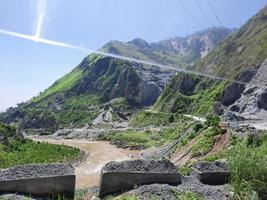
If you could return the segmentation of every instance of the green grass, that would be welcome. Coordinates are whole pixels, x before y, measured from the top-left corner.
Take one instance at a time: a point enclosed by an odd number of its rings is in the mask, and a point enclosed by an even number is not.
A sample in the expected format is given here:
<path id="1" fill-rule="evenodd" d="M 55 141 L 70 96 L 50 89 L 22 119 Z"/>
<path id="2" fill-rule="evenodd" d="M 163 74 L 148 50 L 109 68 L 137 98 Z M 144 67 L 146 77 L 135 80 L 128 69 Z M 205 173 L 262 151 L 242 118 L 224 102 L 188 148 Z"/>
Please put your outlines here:
<path id="1" fill-rule="evenodd" d="M 133 195 L 124 194 L 116 197 L 115 197 L 111 195 L 112 196 L 108 196 L 103 199 L 107 200 L 139 200 L 139 198 L 137 198 L 137 197 Z"/>
<path id="2" fill-rule="evenodd" d="M 62 91 L 62 89 L 69 88 L 70 88 L 72 84 L 80 78 L 82 74 L 82 70 L 78 68 L 75 68 L 75 69 L 66 75 L 61 78 L 57 81 L 50 87 L 43 92 L 38 96 L 32 99 L 33 102 L 37 102 L 49 96 L 50 95 L 59 91 Z"/>
<path id="3" fill-rule="evenodd" d="M 193 158 L 194 157 L 196 157 L 204 155 L 209 152 L 209 151 L 212 147 L 215 141 L 215 140 L 214 136 L 220 133 L 220 130 L 216 128 L 212 127 L 207 128 L 209 129 L 204 130 L 200 137 L 197 141 L 195 145 L 193 146 L 191 150 Z"/>
<path id="4" fill-rule="evenodd" d="M 231 176 L 230 184 L 233 192 L 234 193 L 233 198 L 235 200 L 246 200 L 257 199 L 256 196 L 259 195 L 261 199 L 267 199 L 267 194 L 266 190 L 267 186 L 267 137 L 266 133 L 262 136 L 256 136 L 248 135 L 245 139 L 241 140 L 234 137 L 231 143 L 231 148 L 225 149 L 215 154 L 209 156 L 204 159 L 207 161 L 214 161 L 220 159 L 228 160 L 229 161 Z"/>
<path id="5" fill-rule="evenodd" d="M 195 193 L 191 191 L 187 191 L 181 194 L 177 194 L 176 196 L 176 200 L 205 200 L 204 198 Z"/>
<path id="6" fill-rule="evenodd" d="M 159 126 L 164 125 L 168 125 L 176 122 L 183 121 L 186 117 L 181 116 L 183 115 L 178 115 L 176 114 L 163 112 L 151 111 L 140 111 L 133 116 L 130 122 L 130 124 L 137 127 L 141 127 L 150 125 Z"/>
<path id="7" fill-rule="evenodd" d="M 76 159 L 80 156 L 80 150 L 76 148 L 60 145 L 36 142 L 28 140 L 10 140 L 8 145 L 0 144 L 0 168 L 6 168 L 18 165 L 38 163 L 68 163 Z"/>
<path id="8" fill-rule="evenodd" d="M 205 200 L 204 198 L 197 194 L 191 191 L 186 191 L 182 193 L 178 193 L 175 191 L 173 191 L 173 192 L 175 196 L 176 200 Z M 134 195 L 125 194 L 115 197 L 111 195 L 106 197 L 105 200 L 139 200 L 139 198 Z M 160 200 L 160 197 L 156 198 L 157 199 L 149 197 L 148 200 Z"/>
<path id="9" fill-rule="evenodd" d="M 214 161 L 227 158 L 229 150 L 228 149 L 224 149 L 216 153 L 210 155 L 204 158 L 205 161 L 213 162 Z"/>
<path id="10" fill-rule="evenodd" d="M 191 171 L 191 167 L 187 165 L 185 165 L 183 166 L 178 168 L 179 173 L 184 176 L 188 176 L 189 175 Z"/>
<path id="11" fill-rule="evenodd" d="M 141 131 L 127 130 L 129 131 L 122 132 L 118 132 L 108 133 L 101 136 L 100 135 L 100 139 L 105 140 L 111 141 L 113 142 L 118 141 L 123 142 L 128 145 L 132 147 L 139 146 L 149 147 L 154 146 L 158 146 L 162 145 L 165 141 L 161 138 L 159 133 L 155 132 L 147 131 Z"/>
<path id="12" fill-rule="evenodd" d="M 267 167 L 266 162 L 267 164 L 267 135 L 264 136 L 262 144 L 256 146 L 249 144 L 245 141 L 238 143 L 229 153 L 229 159 L 231 174 L 231 184 L 234 194 L 234 199 L 241 200 L 248 200 L 253 199 L 253 195 L 255 195 L 255 190 L 262 200 L 267 198 Z"/>

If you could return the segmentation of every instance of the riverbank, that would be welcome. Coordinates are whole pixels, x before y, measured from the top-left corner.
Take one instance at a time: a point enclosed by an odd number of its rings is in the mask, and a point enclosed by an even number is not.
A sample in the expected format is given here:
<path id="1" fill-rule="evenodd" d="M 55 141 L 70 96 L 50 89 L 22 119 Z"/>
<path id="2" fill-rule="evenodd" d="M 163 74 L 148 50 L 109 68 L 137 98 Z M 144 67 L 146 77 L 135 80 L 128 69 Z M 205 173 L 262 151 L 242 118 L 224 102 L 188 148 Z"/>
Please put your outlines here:
<path id="1" fill-rule="evenodd" d="M 56 144 L 65 145 L 78 148 L 85 152 L 85 158 L 76 166 L 74 166 L 75 170 L 76 180 L 76 189 L 81 189 L 96 186 L 98 185 L 100 177 L 100 171 L 103 166 L 107 163 L 111 161 L 115 161 L 130 160 L 137 158 L 139 155 L 140 151 L 134 150 L 122 149 L 115 146 L 106 141 L 89 141 L 85 139 L 51 139 L 46 137 L 36 136 L 30 138 L 36 141 L 42 142 L 46 142 L 52 144 Z"/>

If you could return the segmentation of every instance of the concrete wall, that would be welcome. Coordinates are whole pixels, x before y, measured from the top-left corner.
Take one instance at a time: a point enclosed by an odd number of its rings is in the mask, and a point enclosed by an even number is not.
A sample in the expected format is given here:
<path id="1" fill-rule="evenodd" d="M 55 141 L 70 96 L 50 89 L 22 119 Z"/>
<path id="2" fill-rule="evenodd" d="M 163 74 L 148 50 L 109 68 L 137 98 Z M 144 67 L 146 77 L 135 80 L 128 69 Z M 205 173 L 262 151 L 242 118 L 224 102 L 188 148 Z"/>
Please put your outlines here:
<path id="1" fill-rule="evenodd" d="M 197 175 L 198 179 L 204 184 L 213 185 L 221 185 L 229 183 L 230 177 L 230 172 L 202 172 L 198 174 Z"/>
<path id="2" fill-rule="evenodd" d="M 20 193 L 38 197 L 51 197 L 59 195 L 63 195 L 67 198 L 71 198 L 71 200 L 74 196 L 75 188 L 75 175 L 66 175 L 64 176 L 42 177 L 33 178 L 29 178 L 13 180 L 6 180 L 0 181 L 0 193 Z"/>
<path id="3" fill-rule="evenodd" d="M 181 177 L 179 173 L 155 173 L 135 172 L 103 172 L 101 173 L 100 184 L 100 188 L 99 197 L 103 197 L 107 194 L 112 193 L 119 192 L 124 190 L 133 188 L 136 185 L 140 185 L 157 183 L 173 185 L 177 185 L 181 183 Z"/>

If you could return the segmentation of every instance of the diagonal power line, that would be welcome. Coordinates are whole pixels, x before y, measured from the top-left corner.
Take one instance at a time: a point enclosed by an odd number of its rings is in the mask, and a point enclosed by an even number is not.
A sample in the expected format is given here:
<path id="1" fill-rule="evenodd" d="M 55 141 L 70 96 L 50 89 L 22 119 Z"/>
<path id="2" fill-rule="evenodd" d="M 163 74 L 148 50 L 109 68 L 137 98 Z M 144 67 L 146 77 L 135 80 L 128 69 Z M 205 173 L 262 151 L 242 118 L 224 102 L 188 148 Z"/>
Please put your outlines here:
<path id="1" fill-rule="evenodd" d="M 189 11 L 181 0 L 177 0 L 178 2 L 181 6 L 193 20 L 197 25 L 197 27 L 198 25 L 200 29 L 204 29 L 203 28 L 202 26 L 199 22 L 190 11 Z"/>
<path id="2" fill-rule="evenodd" d="M 208 20 L 212 27 L 214 27 L 214 25 L 212 21 L 202 7 L 199 3 L 198 0 L 195 0 L 195 2 L 198 7 L 202 13 L 206 18 Z"/>
<path id="3" fill-rule="evenodd" d="M 261 87 L 266 87 L 266 86 L 258 84 L 251 84 L 246 82 L 238 81 L 214 75 L 200 72 L 192 70 L 181 68 L 177 66 L 158 64 L 160 63 L 151 62 L 138 59 L 125 56 L 118 55 L 101 51 L 70 44 L 42 38 L 36 38 L 36 36 L 28 35 L 10 31 L 0 29 L 0 34 L 11 36 L 24 39 L 49 45 L 67 48 L 74 49 L 76 50 L 98 54 L 104 56 L 115 58 L 123 60 L 137 63 L 151 66 L 158 67 L 164 70 L 170 70 L 178 72 L 178 73 L 181 72 L 185 73 L 199 76 L 209 78 L 215 80 L 225 81 L 233 83 L 238 83 L 238 84 L 254 86 Z"/>
<path id="4" fill-rule="evenodd" d="M 199 22 L 189 10 L 190 9 L 187 9 L 183 2 L 181 0 L 177 0 L 178 2 L 181 6 L 193 20 L 199 27 L 201 31 L 202 29 L 203 31 L 203 27 L 202 26 Z M 214 42 L 212 35 L 210 35 L 208 31 L 206 33 L 213 43 L 215 44 L 215 40 Z M 201 7 L 200 9 L 202 9 Z"/>
<path id="5" fill-rule="evenodd" d="M 206 0 L 214 15 L 221 26 L 223 26 L 222 20 L 219 18 L 219 16 L 213 6 L 209 0 Z"/>

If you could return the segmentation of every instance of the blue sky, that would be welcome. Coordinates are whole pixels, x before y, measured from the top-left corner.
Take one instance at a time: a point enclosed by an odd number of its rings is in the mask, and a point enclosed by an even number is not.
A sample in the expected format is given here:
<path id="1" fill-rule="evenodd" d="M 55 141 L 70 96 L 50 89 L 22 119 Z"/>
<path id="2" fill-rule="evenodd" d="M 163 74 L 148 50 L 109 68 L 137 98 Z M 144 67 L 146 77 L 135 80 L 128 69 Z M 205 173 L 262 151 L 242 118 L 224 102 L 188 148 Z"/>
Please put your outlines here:
<path id="1" fill-rule="evenodd" d="M 108 41 L 113 40 L 128 41 L 138 37 L 146 40 L 150 42 L 157 41 L 176 36 L 184 36 L 194 32 L 211 26 L 210 22 L 203 15 L 194 0 L 180 0 L 193 15 L 197 20 L 200 25 L 199 27 L 178 2 L 178 0 L 22 0 L 2 0 L 0 3 L 0 29 L 32 35 L 36 34 L 38 16 L 43 12 L 44 16 L 41 31 L 41 37 L 52 40 L 61 41 L 94 49 L 98 49 Z M 46 88 L 63 75 L 68 72 L 79 63 L 86 54 L 85 52 L 42 44 L 5 35 L 0 35 L 0 111 L 30 98 Z M 267 0 L 209 0 L 217 12 L 224 26 L 232 28 L 238 28 L 261 8 L 267 3 Z M 212 21 L 216 26 L 220 25 L 216 20 L 206 0 L 197 0 Z M 46 5 L 45 10 L 44 8 L 38 9 L 40 2 Z"/>

